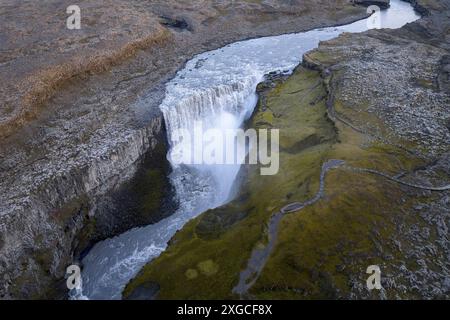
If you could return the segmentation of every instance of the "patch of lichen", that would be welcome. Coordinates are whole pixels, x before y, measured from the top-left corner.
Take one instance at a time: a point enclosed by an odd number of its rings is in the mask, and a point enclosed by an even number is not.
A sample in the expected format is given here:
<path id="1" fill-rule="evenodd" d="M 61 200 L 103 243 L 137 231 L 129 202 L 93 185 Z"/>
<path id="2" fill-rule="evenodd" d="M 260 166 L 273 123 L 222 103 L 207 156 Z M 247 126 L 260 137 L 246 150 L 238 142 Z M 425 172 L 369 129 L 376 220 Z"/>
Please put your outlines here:
<path id="1" fill-rule="evenodd" d="M 236 200 L 221 208 L 210 210 L 191 221 L 174 236 L 168 249 L 158 258 L 143 268 L 140 274 L 130 282 L 124 292 L 125 296 L 144 283 L 157 282 L 161 288 L 158 298 L 193 299 L 237 298 L 232 291 L 254 248 L 267 242 L 267 224 L 271 215 L 289 203 L 310 199 L 318 190 L 322 164 L 329 159 L 342 159 L 350 166 L 375 169 L 391 174 L 411 171 L 422 162 L 398 148 L 363 134 L 340 122 L 333 123 L 327 115 L 326 90 L 318 72 L 299 67 L 290 78 L 264 94 L 249 125 L 256 128 L 280 128 L 280 170 L 275 176 L 261 176 L 257 167 L 251 166 L 247 173 L 248 178 Z M 378 176 L 341 169 L 331 170 L 325 180 L 325 198 L 297 213 L 287 215 L 281 220 L 276 246 L 255 285 L 251 288 L 250 293 L 257 298 L 348 298 L 353 281 L 359 281 L 364 286 L 367 266 L 374 264 L 390 268 L 386 260 L 403 259 L 401 253 L 390 243 L 399 223 L 419 223 L 416 218 L 405 215 L 405 208 L 415 203 L 413 191 Z M 200 266 L 206 263 L 214 266 L 214 274 L 202 272 Z M 222 218 L 229 215 L 230 222 Z M 367 297 L 377 298 L 374 294 Z"/>

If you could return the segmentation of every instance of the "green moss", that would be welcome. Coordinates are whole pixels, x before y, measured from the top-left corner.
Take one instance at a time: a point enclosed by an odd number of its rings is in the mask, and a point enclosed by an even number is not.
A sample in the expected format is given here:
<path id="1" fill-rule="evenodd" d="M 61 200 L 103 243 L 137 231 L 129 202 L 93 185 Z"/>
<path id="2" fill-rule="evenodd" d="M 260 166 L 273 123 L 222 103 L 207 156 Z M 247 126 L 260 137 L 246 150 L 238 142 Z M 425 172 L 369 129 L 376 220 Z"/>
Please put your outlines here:
<path id="1" fill-rule="evenodd" d="M 365 275 L 364 265 L 382 264 L 383 260 L 372 240 L 374 230 L 378 232 L 381 238 L 384 233 L 391 234 L 394 227 L 393 223 L 385 224 L 385 217 L 396 212 L 391 198 L 386 196 L 386 191 L 396 194 L 394 186 L 385 185 L 375 177 L 336 170 L 328 175 L 326 182 L 326 190 L 327 198 L 303 210 L 298 214 L 286 215 L 280 225 L 277 246 L 255 286 L 251 289 L 251 294 L 267 298 L 267 290 L 272 298 L 333 298 L 328 294 L 333 291 L 336 297 L 347 297 L 349 290 L 349 275 Z M 328 292 L 324 288 L 324 280 L 327 284 Z M 346 267 L 342 271 L 339 266 Z"/>
<path id="2" fill-rule="evenodd" d="M 150 153 L 145 156 L 143 163 L 138 172 L 128 186 L 125 187 L 125 193 L 135 205 L 133 212 L 140 216 L 139 220 L 144 221 L 156 214 L 157 215 L 161 208 L 165 193 L 170 189 L 170 184 L 167 176 L 170 170 L 167 161 L 165 161 L 166 153 L 167 153 L 166 144 L 159 142 Z"/>
<path id="3" fill-rule="evenodd" d="M 198 277 L 198 273 L 197 270 L 193 269 L 190 269 L 186 270 L 185 274 L 186 278 L 190 280 L 194 279 Z"/>
<path id="4" fill-rule="evenodd" d="M 204 275 L 207 276 L 211 276 L 217 273 L 219 269 L 219 267 L 215 262 L 210 259 L 203 261 L 198 263 L 197 268 L 198 266 L 198 270 Z"/>
<path id="5" fill-rule="evenodd" d="M 165 182 L 165 178 L 162 171 L 158 169 L 147 169 L 144 173 L 140 178 L 134 188 L 134 189 L 140 200 L 140 208 L 139 213 L 144 215 L 159 209 L 163 196 L 163 192 L 164 188 L 162 188 Z"/>

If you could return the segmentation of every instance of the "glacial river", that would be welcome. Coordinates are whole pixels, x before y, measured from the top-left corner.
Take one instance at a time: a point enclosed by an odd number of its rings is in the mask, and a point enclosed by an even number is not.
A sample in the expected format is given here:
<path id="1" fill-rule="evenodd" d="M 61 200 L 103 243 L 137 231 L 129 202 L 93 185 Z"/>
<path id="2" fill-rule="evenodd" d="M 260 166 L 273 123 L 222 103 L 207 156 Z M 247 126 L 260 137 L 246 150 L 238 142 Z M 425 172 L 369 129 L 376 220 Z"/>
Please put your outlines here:
<path id="1" fill-rule="evenodd" d="M 166 95 L 160 107 L 164 115 L 171 149 L 167 157 L 172 165 L 173 171 L 170 177 L 180 204 L 179 209 L 167 218 L 149 226 L 133 229 L 113 238 L 97 243 L 83 259 L 82 289 L 71 292 L 71 299 L 121 299 L 121 293 L 125 286 L 145 264 L 159 256 L 166 248 L 169 240 L 188 221 L 208 209 L 217 207 L 231 200 L 235 180 L 239 170 L 240 165 L 178 165 L 175 160 L 179 151 L 191 147 L 184 141 L 179 141 L 173 133 L 180 129 L 193 128 L 202 120 L 203 130 L 214 128 L 219 130 L 240 128 L 252 113 L 257 101 L 256 86 L 264 79 L 264 75 L 273 72 L 282 72 L 288 74 L 301 62 L 303 54 L 317 47 L 320 41 L 332 39 L 344 32 L 362 32 L 374 27 L 397 28 L 420 18 L 409 3 L 397 0 L 391 0 L 391 7 L 367 18 L 347 25 L 317 29 L 305 32 L 268 37 L 236 42 L 219 49 L 199 54 L 189 61 L 166 86 Z"/>

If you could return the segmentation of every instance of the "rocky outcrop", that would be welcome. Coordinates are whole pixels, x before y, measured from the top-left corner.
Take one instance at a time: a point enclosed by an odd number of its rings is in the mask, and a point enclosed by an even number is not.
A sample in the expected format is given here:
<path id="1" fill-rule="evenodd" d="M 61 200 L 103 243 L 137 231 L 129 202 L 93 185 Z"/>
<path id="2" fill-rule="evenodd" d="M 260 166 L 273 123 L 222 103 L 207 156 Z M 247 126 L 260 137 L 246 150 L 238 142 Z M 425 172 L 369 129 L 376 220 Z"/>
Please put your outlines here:
<path id="1" fill-rule="evenodd" d="M 148 127 L 129 135 L 127 139 L 116 142 L 109 152 L 96 158 L 87 159 L 83 165 L 69 158 L 60 160 L 59 167 L 54 168 L 43 159 L 29 165 L 38 172 L 53 172 L 58 174 L 41 176 L 38 181 L 33 177 L 22 176 L 19 181 L 2 180 L 2 187 L 9 192 L 2 194 L 1 220 L 0 229 L 3 241 L 0 256 L 2 283 L 2 297 L 15 297 L 34 298 L 36 293 L 43 297 L 51 297 L 59 291 L 52 287 L 55 279 L 64 277 L 65 269 L 72 261 L 74 253 L 83 249 L 98 232 L 102 236 L 112 236 L 111 232 L 99 230 L 96 226 L 96 214 L 99 209 L 97 206 L 104 195 L 132 176 L 143 154 L 157 145 L 156 135 L 161 131 L 162 119 L 156 117 Z M 24 196 L 12 198 L 12 194 L 24 194 Z"/>
<path id="2" fill-rule="evenodd" d="M 388 8 L 390 4 L 390 1 L 388 0 L 353 0 L 354 3 L 360 5 L 368 6 L 373 5 L 379 6 L 381 8 Z"/>

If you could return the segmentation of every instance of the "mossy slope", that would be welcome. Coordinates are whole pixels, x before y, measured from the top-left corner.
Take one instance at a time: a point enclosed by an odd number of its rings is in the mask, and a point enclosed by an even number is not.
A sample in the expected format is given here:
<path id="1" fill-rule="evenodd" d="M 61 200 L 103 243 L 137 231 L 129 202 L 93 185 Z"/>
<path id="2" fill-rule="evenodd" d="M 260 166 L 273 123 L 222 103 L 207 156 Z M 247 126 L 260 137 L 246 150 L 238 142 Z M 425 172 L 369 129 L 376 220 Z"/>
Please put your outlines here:
<path id="1" fill-rule="evenodd" d="M 250 125 L 256 128 L 280 128 L 280 171 L 275 176 L 260 176 L 257 167 L 247 168 L 248 179 L 237 199 L 224 207 L 208 211 L 190 222 L 174 236 L 167 251 L 145 267 L 137 277 L 129 283 L 124 292 L 125 297 L 144 283 L 155 282 L 161 286 L 158 298 L 193 299 L 239 298 L 231 293 L 238 280 L 240 271 L 245 267 L 254 247 L 267 243 L 266 227 L 271 215 L 290 202 L 307 200 L 317 192 L 321 167 L 327 159 L 343 159 L 348 166 L 376 169 L 391 174 L 412 171 L 423 162 L 394 146 L 380 142 L 339 122 L 333 123 L 327 115 L 327 92 L 319 72 L 299 67 L 289 79 L 268 92 L 264 92 Z M 299 212 L 286 215 L 280 223 L 277 244 L 259 278 L 248 293 L 257 298 L 324 298 L 381 297 L 414 297 L 414 293 L 384 290 L 380 293 L 369 292 L 365 289 L 366 267 L 377 263 L 387 272 L 394 270 L 392 266 L 404 264 L 406 259 L 401 248 L 408 248 L 407 240 L 397 235 L 399 225 L 422 225 L 423 221 L 409 212 L 412 205 L 425 200 L 418 198 L 419 192 L 376 176 L 336 168 L 325 177 L 325 198 Z M 418 268 L 413 262 L 407 261 L 409 268 Z M 426 201 L 431 201 L 434 197 L 427 194 Z"/>

